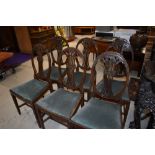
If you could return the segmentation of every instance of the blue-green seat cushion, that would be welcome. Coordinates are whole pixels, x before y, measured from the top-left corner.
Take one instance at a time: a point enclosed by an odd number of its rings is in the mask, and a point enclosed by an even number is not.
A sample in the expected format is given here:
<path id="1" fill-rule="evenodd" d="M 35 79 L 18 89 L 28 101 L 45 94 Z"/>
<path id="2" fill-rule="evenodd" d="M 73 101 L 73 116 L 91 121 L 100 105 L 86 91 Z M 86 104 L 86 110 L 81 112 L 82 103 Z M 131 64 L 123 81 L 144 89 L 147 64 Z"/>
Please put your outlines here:
<path id="1" fill-rule="evenodd" d="M 91 98 L 82 108 L 78 110 L 78 112 L 70 119 L 77 124 L 78 124 L 86 128 L 101 129 L 114 129 L 121 128 L 120 112 L 121 108 L 119 104 L 116 104 L 111 102 L 105 101 L 95 98 Z"/>
<path id="2" fill-rule="evenodd" d="M 66 118 L 70 118 L 72 110 L 76 107 L 79 102 L 81 98 L 81 95 L 79 93 L 71 92 L 65 90 L 61 88 L 59 88 L 59 89 L 55 91 L 49 95 L 45 97 L 36 103 L 39 107 L 49 112 L 56 114 L 60 116 L 62 116 Z"/>
<path id="3" fill-rule="evenodd" d="M 116 94 L 124 87 L 125 81 L 123 81 L 113 80 L 112 83 L 112 90 L 114 96 Z M 101 93 L 103 91 L 104 85 L 104 84 L 103 80 L 99 82 L 96 87 L 99 93 Z M 122 96 L 122 99 L 127 101 L 131 100 L 129 99 L 128 88 L 126 88 Z"/>
<path id="4" fill-rule="evenodd" d="M 86 72 L 86 76 L 83 84 L 83 88 L 86 90 L 90 90 L 91 84 L 91 74 L 87 73 Z M 84 75 L 84 73 L 80 72 L 75 72 L 74 74 L 75 84 L 77 88 L 80 84 Z M 63 81 L 65 82 L 68 80 L 66 79 Z"/>
<path id="5" fill-rule="evenodd" d="M 11 91 L 23 98 L 31 102 L 37 98 L 41 93 L 47 89 L 48 83 L 44 81 L 41 81 L 34 79 L 32 80 L 31 80 L 14 88 L 11 89 Z"/>
<path id="6" fill-rule="evenodd" d="M 60 74 L 59 76 L 59 71 L 58 67 L 54 66 L 52 66 L 51 71 L 50 79 L 53 80 L 58 81 Z M 64 68 L 61 68 L 61 73 L 63 74 L 65 70 Z M 49 70 L 45 70 L 46 75 L 48 71 Z"/>

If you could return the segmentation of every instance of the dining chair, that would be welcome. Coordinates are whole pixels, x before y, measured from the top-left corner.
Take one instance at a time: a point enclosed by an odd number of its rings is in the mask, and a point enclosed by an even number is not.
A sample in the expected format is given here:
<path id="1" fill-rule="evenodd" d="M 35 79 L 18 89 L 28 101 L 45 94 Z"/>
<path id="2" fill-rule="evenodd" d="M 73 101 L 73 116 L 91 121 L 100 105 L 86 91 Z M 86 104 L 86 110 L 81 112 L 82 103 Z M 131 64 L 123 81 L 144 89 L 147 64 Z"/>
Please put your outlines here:
<path id="1" fill-rule="evenodd" d="M 116 52 L 112 52 L 108 51 L 108 52 L 103 53 L 96 59 L 94 63 L 91 71 L 92 89 L 92 96 L 89 100 L 82 108 L 78 110 L 76 114 L 71 118 L 70 125 L 71 128 L 79 128 L 108 129 L 115 129 L 124 128 L 128 112 L 129 106 L 129 104 L 123 101 L 122 96 L 128 84 L 129 74 L 129 70 L 128 65 L 126 61 L 121 54 L 120 54 Z M 115 80 L 116 82 L 115 71 L 116 73 L 115 66 L 120 63 L 121 63 L 123 64 L 126 70 L 126 77 L 125 77 L 120 81 L 116 85 Z M 102 85 L 103 85 L 102 89 L 98 90 L 97 85 L 100 81 L 103 81 Z"/>
<path id="2" fill-rule="evenodd" d="M 52 89 L 49 78 L 50 77 L 51 67 L 51 61 L 50 56 L 45 47 L 41 44 L 38 44 L 34 46 L 33 51 L 36 54 L 34 55 L 33 55 L 31 59 L 33 71 L 34 71 L 34 79 L 30 80 L 15 87 L 10 89 L 10 93 L 11 95 L 19 115 L 21 115 L 21 111 L 20 108 L 26 105 L 27 106 L 31 108 L 32 108 L 34 114 L 38 124 L 38 126 L 40 126 L 36 112 L 35 106 L 34 105 L 36 101 L 37 101 L 44 96 L 44 95 L 48 90 L 52 90 Z M 45 76 L 43 69 L 44 71 L 45 65 L 45 58 L 47 59 L 48 63 L 48 72 Z M 18 99 L 24 102 L 25 103 L 19 104 L 17 100 L 17 99 Z M 44 58 L 43 56 L 44 54 Z"/>
<path id="3" fill-rule="evenodd" d="M 126 60 L 128 64 L 129 68 L 130 75 L 133 77 L 135 77 L 135 72 L 133 72 L 134 58 L 134 54 L 132 48 L 130 44 L 126 39 L 122 38 L 116 38 L 114 42 L 108 47 L 107 51 L 114 51 L 120 53 Z M 117 77 L 123 77 L 125 72 L 125 69 L 123 65 L 122 64 L 118 64 L 120 65 L 117 65 L 117 72 L 115 73 Z M 128 87 L 127 87 L 124 94 L 122 95 L 124 96 L 122 96 L 125 101 L 130 102 L 130 98 L 128 90 L 129 90 Z M 122 85 L 122 83 L 117 81 L 114 81 L 116 82 L 112 84 L 115 85 L 112 87 L 116 87 L 114 86 L 117 85 L 117 87 Z M 100 82 L 98 85 L 98 89 L 100 86 Z M 130 79 L 129 80 L 130 82 Z"/>
<path id="4" fill-rule="evenodd" d="M 55 36 L 47 40 L 47 48 L 48 48 L 51 55 L 52 64 L 51 65 L 51 72 L 50 79 L 52 84 L 57 84 L 58 88 L 59 86 L 59 80 L 60 82 L 59 77 L 58 64 L 59 63 L 58 60 L 61 55 L 62 50 L 65 48 L 69 47 L 69 45 L 66 39 L 61 36 Z M 64 72 L 65 70 L 65 68 L 62 68 L 61 71 Z M 47 73 L 47 70 L 44 71 Z M 61 65 L 63 65 L 62 63 Z"/>
<path id="5" fill-rule="evenodd" d="M 79 81 L 83 75 L 84 70 L 86 70 L 86 75 L 84 76 L 86 76 L 83 87 L 84 88 L 84 92 L 88 93 L 87 94 L 87 100 L 86 100 L 87 102 L 90 97 L 90 93 L 91 81 L 91 76 L 90 72 L 93 64 L 93 62 L 98 54 L 98 49 L 96 43 L 93 39 L 89 38 L 83 38 L 79 40 L 76 46 L 76 48 L 80 50 L 84 58 L 84 61 L 83 62 L 79 64 L 77 72 L 75 72 L 75 82 L 78 83 L 79 83 Z M 97 55 L 95 56 L 93 55 Z"/>
<path id="6" fill-rule="evenodd" d="M 77 86 L 77 84 L 74 79 L 75 79 L 75 74 L 74 74 L 77 68 L 78 62 L 79 59 L 83 59 L 83 57 L 81 53 L 78 49 L 72 47 L 68 47 L 63 50 L 60 57 L 58 62 L 60 62 L 59 69 L 59 73 L 60 77 L 59 79 L 61 84 L 61 88 L 59 88 L 53 92 L 36 103 L 35 106 L 37 110 L 38 117 L 41 125 L 41 128 L 45 128 L 44 122 L 50 119 L 54 120 L 68 127 L 69 127 L 69 123 L 70 118 L 74 115 L 77 110 L 79 106 L 83 104 L 83 82 L 85 77 L 85 73 L 79 82 Z M 65 64 L 66 68 L 65 72 L 62 72 L 61 64 L 62 62 L 63 60 L 63 64 Z M 45 116 L 43 115 L 47 115 L 47 117 Z"/>

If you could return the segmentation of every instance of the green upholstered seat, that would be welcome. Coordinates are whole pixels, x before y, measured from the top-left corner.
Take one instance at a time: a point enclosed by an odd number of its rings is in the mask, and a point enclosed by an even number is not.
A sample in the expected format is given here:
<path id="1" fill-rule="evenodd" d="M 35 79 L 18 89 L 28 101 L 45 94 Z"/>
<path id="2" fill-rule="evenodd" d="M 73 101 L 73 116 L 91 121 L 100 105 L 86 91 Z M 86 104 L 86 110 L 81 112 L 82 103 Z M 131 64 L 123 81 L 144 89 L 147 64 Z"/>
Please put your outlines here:
<path id="1" fill-rule="evenodd" d="M 11 91 L 25 99 L 31 102 L 32 101 L 34 101 L 39 94 L 42 94 L 40 93 L 47 89 L 48 83 L 44 81 L 41 81 L 34 79 L 32 80 L 31 80 L 14 88 L 11 89 Z"/>
<path id="2" fill-rule="evenodd" d="M 83 86 L 83 87 L 85 90 L 89 90 L 91 86 L 91 74 L 87 73 L 86 74 L 85 80 Z M 83 74 L 85 73 L 80 72 L 76 72 L 74 73 L 75 83 L 76 87 L 78 87 L 83 77 Z M 67 79 L 64 79 L 64 80 L 66 84 Z"/>
<path id="3" fill-rule="evenodd" d="M 91 98 L 82 108 L 78 110 L 78 112 L 70 119 L 77 124 L 81 125 L 87 128 L 102 129 L 114 129 L 121 128 L 120 113 L 121 108 L 119 104 L 116 104 L 111 102 L 105 101 L 95 98 Z"/>
<path id="4" fill-rule="evenodd" d="M 81 95 L 78 93 L 73 92 L 69 92 L 61 88 L 59 88 L 59 89 L 55 91 L 49 95 L 42 99 L 38 102 L 36 103 L 40 108 L 44 108 L 43 109 L 48 111 L 49 112 L 56 114 L 60 116 L 62 116 L 66 118 L 70 118 L 71 113 L 74 108 L 78 102 L 81 98 Z"/>
<path id="5" fill-rule="evenodd" d="M 87 73 L 86 72 L 85 82 L 84 80 L 83 88 L 89 90 L 91 86 L 91 74 Z M 80 72 L 75 72 L 75 81 L 76 85 L 80 85 L 78 84 L 80 83 L 84 73 Z"/>
<path id="6" fill-rule="evenodd" d="M 52 66 L 51 71 L 50 79 L 57 81 L 59 78 L 59 72 L 58 67 Z M 62 75 L 64 73 L 65 69 L 63 68 L 61 68 Z M 45 70 L 45 73 L 47 73 L 47 70 Z"/>
<path id="7" fill-rule="evenodd" d="M 112 90 L 114 96 L 116 94 L 124 87 L 125 81 L 123 81 L 113 80 L 112 83 Z M 103 89 L 104 85 L 103 80 L 99 82 L 96 87 L 99 93 L 101 93 Z M 122 96 L 122 99 L 128 101 L 129 101 L 129 99 L 128 88 L 126 88 Z"/>

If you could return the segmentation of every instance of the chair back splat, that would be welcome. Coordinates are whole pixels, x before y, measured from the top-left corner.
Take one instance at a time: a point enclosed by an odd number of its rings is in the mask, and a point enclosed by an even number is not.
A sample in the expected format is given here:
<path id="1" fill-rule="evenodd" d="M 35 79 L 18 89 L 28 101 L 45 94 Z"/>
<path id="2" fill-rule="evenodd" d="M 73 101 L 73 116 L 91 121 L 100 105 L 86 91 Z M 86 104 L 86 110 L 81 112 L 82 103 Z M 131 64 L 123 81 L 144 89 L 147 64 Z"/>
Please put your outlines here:
<path id="1" fill-rule="evenodd" d="M 75 80 L 75 73 L 80 65 L 80 62 L 83 62 L 83 56 L 79 50 L 75 48 L 71 47 L 70 47 L 68 48 L 67 48 L 62 51 L 62 55 L 59 60 L 59 64 L 61 65 L 62 64 L 66 66 L 66 70 L 63 74 L 61 71 L 61 69 L 59 66 L 59 70 L 61 77 L 61 83 L 68 89 L 77 90 L 82 91 L 83 89 L 83 85 L 85 78 L 85 73 L 86 71 L 84 67 L 83 66 L 84 71 L 83 76 L 81 78 L 79 83 L 78 84 Z M 63 57 L 63 61 L 62 59 Z"/>

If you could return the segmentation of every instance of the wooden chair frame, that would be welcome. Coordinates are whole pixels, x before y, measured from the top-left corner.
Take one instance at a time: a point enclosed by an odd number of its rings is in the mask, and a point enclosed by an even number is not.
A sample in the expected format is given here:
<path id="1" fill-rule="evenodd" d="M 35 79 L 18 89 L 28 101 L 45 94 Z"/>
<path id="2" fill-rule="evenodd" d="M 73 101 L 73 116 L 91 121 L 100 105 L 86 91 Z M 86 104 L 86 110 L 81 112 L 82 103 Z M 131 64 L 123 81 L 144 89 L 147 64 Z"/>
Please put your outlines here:
<path id="1" fill-rule="evenodd" d="M 95 61 L 95 57 L 94 55 L 95 53 L 97 57 L 98 53 L 98 50 L 96 42 L 91 38 L 86 38 L 88 37 L 84 38 L 83 38 L 79 40 L 76 46 L 77 50 L 81 44 L 83 47 L 83 51 L 81 53 L 83 54 L 84 60 L 82 65 L 79 64 L 78 68 L 77 69 L 78 72 L 80 68 L 83 72 L 86 72 L 84 73 L 91 71 L 92 66 L 90 66 L 89 61 L 90 54 L 93 53 L 93 58 Z M 88 100 L 91 96 L 91 94 L 90 89 L 88 89 L 84 88 L 84 92 L 88 93 L 87 94 L 87 100 L 84 101 L 88 101 Z"/>
<path id="2" fill-rule="evenodd" d="M 59 57 L 61 57 L 61 54 L 63 50 L 63 47 L 69 47 L 69 45 L 66 39 L 61 36 L 55 36 L 47 40 L 47 46 L 51 55 L 52 62 L 51 66 L 52 64 L 51 68 L 54 67 L 58 67 L 60 64 L 61 66 L 64 64 L 61 64 L 61 60 L 60 62 Z M 58 88 L 60 87 L 59 79 L 57 80 L 51 79 L 52 84 L 57 84 Z M 56 51 L 57 55 L 57 60 L 54 55 L 54 51 Z"/>
<path id="3" fill-rule="evenodd" d="M 78 61 L 77 57 L 79 57 L 83 59 L 83 57 L 79 50 L 75 48 L 71 47 L 68 47 L 62 51 L 61 55 L 59 58 L 59 71 L 60 75 L 59 82 L 62 88 L 67 88 L 68 92 L 69 90 L 74 91 L 80 91 L 78 92 L 82 95 L 81 96 L 78 101 L 77 101 L 75 105 L 76 105 L 72 110 L 70 114 L 70 115 L 69 119 L 62 116 L 58 114 L 50 112 L 47 110 L 43 108 L 36 104 L 37 114 L 39 119 L 40 125 L 41 123 L 41 128 L 45 128 L 44 122 L 48 120 L 49 119 L 55 120 L 55 121 L 64 125 L 70 128 L 70 118 L 75 114 L 79 107 L 79 106 L 84 104 L 83 91 L 83 82 L 85 77 L 85 73 L 81 81 L 77 87 L 74 80 L 74 73 L 76 69 L 76 64 L 78 65 L 79 62 Z M 65 64 L 66 64 L 66 69 L 64 73 L 61 72 L 62 56 L 65 55 L 66 57 L 66 61 L 62 63 Z M 47 119 L 43 119 L 43 117 L 45 114 L 48 115 Z M 68 80 L 66 82 L 65 79 L 67 79 Z M 66 77 L 67 75 L 67 78 Z"/>
<path id="4" fill-rule="evenodd" d="M 124 127 L 128 112 L 130 103 L 126 101 L 125 101 L 121 98 L 125 90 L 128 85 L 129 77 L 129 69 L 128 65 L 126 61 L 121 54 L 114 52 L 108 51 L 106 52 L 101 54 L 95 61 L 91 70 L 91 75 L 92 87 L 91 91 L 92 93 L 92 97 L 94 97 L 98 98 L 102 100 L 106 100 L 115 103 L 120 104 L 122 108 L 120 112 L 122 128 Z M 112 90 L 112 86 L 111 83 L 113 78 L 114 72 L 114 66 L 118 64 L 121 63 L 125 66 L 126 70 L 126 81 L 123 88 L 116 94 L 114 95 L 111 94 Z M 99 92 L 98 91 L 96 88 L 96 70 L 95 68 L 97 64 L 99 61 L 103 63 L 104 65 L 104 71 L 103 69 L 104 75 L 104 82 L 105 88 L 103 94 Z M 73 128 L 77 128 L 84 129 L 88 127 L 84 126 L 83 126 L 74 122 L 71 119 L 70 121 L 70 127 Z M 107 64 L 109 65 L 106 65 Z"/>
<path id="5" fill-rule="evenodd" d="M 35 102 L 37 102 L 40 98 L 44 97 L 44 95 L 48 90 L 52 90 L 50 81 L 49 80 L 51 69 L 51 61 L 50 56 L 45 48 L 42 44 L 37 44 L 33 49 L 33 51 L 35 51 L 36 56 L 38 63 L 38 72 L 34 62 L 35 56 L 34 54 L 31 59 L 31 60 L 34 73 L 34 79 L 36 79 L 42 81 L 46 80 L 48 82 L 48 86 L 38 94 L 38 96 L 32 101 L 30 101 L 19 95 L 14 92 L 10 89 L 10 93 L 14 102 L 14 103 L 19 115 L 21 115 L 21 111 L 20 108 L 26 105 L 31 108 L 32 108 L 34 114 L 37 121 L 39 127 L 41 126 L 37 115 L 35 105 L 34 107 Z M 45 53 L 48 59 L 48 64 L 50 65 L 48 65 L 49 67 L 47 76 L 46 77 L 43 73 L 43 56 Z M 23 103 L 19 105 L 17 99 L 17 98 L 23 101 L 25 103 Z"/>

